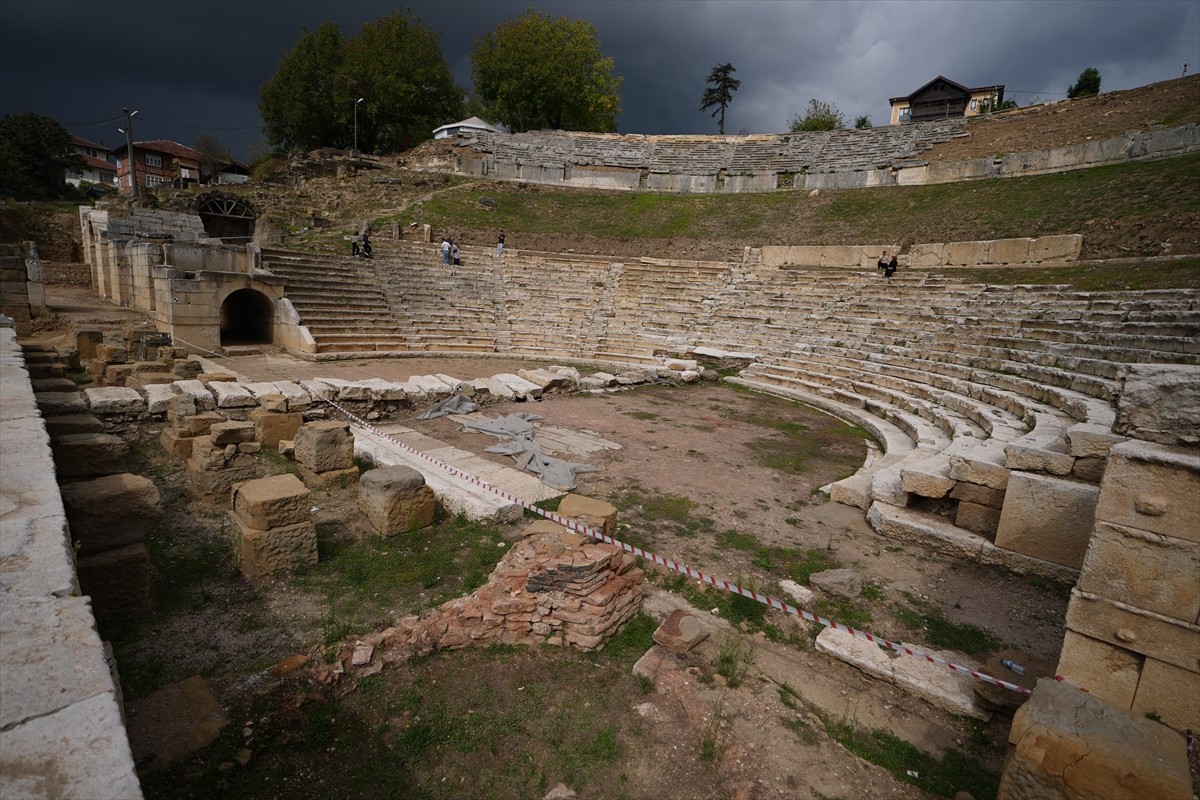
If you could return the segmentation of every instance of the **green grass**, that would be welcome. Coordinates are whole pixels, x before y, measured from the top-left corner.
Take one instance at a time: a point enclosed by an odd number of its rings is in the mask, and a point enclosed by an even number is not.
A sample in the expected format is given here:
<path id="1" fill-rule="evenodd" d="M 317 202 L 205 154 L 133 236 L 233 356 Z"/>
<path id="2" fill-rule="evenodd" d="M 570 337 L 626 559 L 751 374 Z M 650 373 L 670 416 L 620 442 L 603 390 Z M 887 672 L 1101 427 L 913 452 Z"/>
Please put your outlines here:
<path id="1" fill-rule="evenodd" d="M 951 622 L 940 613 L 923 602 L 914 601 L 909 595 L 911 606 L 897 606 L 895 612 L 902 623 L 921 635 L 922 640 L 935 647 L 946 648 L 969 654 L 978 654 L 993 652 L 1001 647 L 1002 641 L 990 632 L 971 624 Z"/>

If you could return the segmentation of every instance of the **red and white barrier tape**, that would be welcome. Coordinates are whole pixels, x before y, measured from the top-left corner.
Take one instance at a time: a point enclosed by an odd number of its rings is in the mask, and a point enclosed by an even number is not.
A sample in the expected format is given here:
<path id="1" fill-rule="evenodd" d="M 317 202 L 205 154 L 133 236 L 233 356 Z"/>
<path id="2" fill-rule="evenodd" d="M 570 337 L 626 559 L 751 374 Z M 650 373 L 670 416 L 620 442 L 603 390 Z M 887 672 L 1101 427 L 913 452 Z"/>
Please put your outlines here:
<path id="1" fill-rule="evenodd" d="M 356 424 L 368 431 L 462 479 L 587 537 L 605 542 L 632 554 L 721 589 L 744 596 L 774 609 L 798 616 L 808 621 L 838 630 L 906 655 L 920 658 L 958 673 L 966 674 L 985 682 L 1027 695 L 1032 693 L 1029 688 L 999 679 L 970 668 L 851 627 L 798 608 L 765 594 L 761 594 L 621 541 L 513 495 L 455 467 L 407 445 L 349 411 L 330 398 L 328 403 Z M 1062 676 L 1055 676 L 1055 680 L 1063 680 Z"/>

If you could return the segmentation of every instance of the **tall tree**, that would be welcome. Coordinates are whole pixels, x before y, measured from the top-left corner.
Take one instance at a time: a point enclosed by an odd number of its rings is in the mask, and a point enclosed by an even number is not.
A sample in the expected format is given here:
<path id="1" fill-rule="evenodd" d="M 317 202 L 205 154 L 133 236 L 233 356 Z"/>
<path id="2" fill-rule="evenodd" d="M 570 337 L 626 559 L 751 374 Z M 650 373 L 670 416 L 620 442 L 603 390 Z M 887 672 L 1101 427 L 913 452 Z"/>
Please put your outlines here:
<path id="1" fill-rule="evenodd" d="M 342 36 L 336 23 L 328 20 L 311 32 L 304 28 L 290 51 L 282 57 L 276 70 L 260 89 L 260 112 L 264 121 L 266 138 L 281 150 L 306 149 L 323 146 L 349 146 L 344 121 L 351 110 L 353 89 L 340 76 L 344 57 Z"/>
<path id="2" fill-rule="evenodd" d="M 1095 95 L 1100 92 L 1101 80 L 1101 76 L 1097 69 L 1090 67 L 1082 71 L 1075 84 L 1069 87 L 1067 94 L 1068 98 L 1074 99 L 1091 95 Z"/>
<path id="3" fill-rule="evenodd" d="M 53 118 L 29 112 L 6 116 L 0 122 L 0 195 L 24 199 L 57 198 L 67 194 L 66 171 L 81 172 L 84 168 L 83 160 L 73 149 L 68 132 Z"/>
<path id="4" fill-rule="evenodd" d="M 869 115 L 863 115 L 856 116 L 854 126 L 857 129 L 869 129 L 873 127 Z"/>
<path id="5" fill-rule="evenodd" d="M 796 115 L 788 125 L 791 133 L 818 131 L 825 131 L 841 129 L 846 127 L 843 113 L 833 104 L 812 98 L 804 116 Z"/>
<path id="6" fill-rule="evenodd" d="M 719 135 L 725 135 L 725 114 L 727 106 L 732 102 L 732 95 L 740 86 L 741 81 L 731 76 L 735 69 L 729 62 L 715 66 L 711 71 L 707 81 L 708 86 L 703 93 L 700 110 L 705 111 L 711 108 L 715 109 L 710 116 L 718 117 Z"/>
<path id="7" fill-rule="evenodd" d="M 434 128 L 462 117 L 464 92 L 455 83 L 436 36 L 413 13 L 398 10 L 373 22 L 364 24 L 359 34 L 346 43 L 343 73 L 357 93 L 345 110 L 352 115 L 357 97 L 365 98 L 357 110 L 358 147 L 369 152 L 407 149 L 414 142 L 430 138 Z"/>
<path id="8" fill-rule="evenodd" d="M 229 150 L 223 142 L 212 133 L 202 133 L 196 140 L 193 148 L 203 155 L 200 164 L 201 177 L 203 181 L 208 181 L 222 168 L 234 160 Z"/>
<path id="9" fill-rule="evenodd" d="M 594 27 L 586 21 L 558 18 L 529 9 L 521 16 L 500 23 L 494 30 L 477 39 L 471 57 L 475 90 L 488 109 L 493 122 L 499 122 L 516 131 L 544 128 L 604 132 L 615 131 L 620 102 L 619 89 L 624 78 L 614 75 L 614 59 L 603 55 Z"/>

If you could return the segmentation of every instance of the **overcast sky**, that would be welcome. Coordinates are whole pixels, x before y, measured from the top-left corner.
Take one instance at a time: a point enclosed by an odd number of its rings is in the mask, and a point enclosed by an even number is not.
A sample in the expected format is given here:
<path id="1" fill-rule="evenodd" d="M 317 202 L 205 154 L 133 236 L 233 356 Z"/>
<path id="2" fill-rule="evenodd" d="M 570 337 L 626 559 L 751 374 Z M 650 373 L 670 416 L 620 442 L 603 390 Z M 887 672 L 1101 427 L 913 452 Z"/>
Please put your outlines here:
<path id="1" fill-rule="evenodd" d="M 731 62 L 742 84 L 726 114 L 726 132 L 782 132 L 812 97 L 835 104 L 849 120 L 866 113 L 877 126 L 888 123 L 888 97 L 908 95 L 939 74 L 969 87 L 1004 83 L 1007 96 L 1021 103 L 1061 98 L 1086 66 L 1100 70 L 1104 92 L 1180 77 L 1185 60 L 1190 74 L 1200 68 L 1200 0 L 561 0 L 414 0 L 408 3 L 351 0 L 0 0 L 0 115 L 30 111 L 54 117 L 73 133 L 112 146 L 123 143 L 121 108 L 140 111 L 133 128 L 137 139 L 168 139 L 191 145 L 201 133 L 213 133 L 241 157 L 262 137 L 257 92 L 306 25 L 310 30 L 330 18 L 348 35 L 400 5 L 408 6 L 439 35 L 444 55 L 461 87 L 470 88 L 470 52 L 476 38 L 527 7 L 594 24 L 604 53 L 615 59 L 617 74 L 623 76 L 619 132 L 652 134 L 717 133 L 716 121 L 698 108 L 709 70 L 718 63 Z"/>

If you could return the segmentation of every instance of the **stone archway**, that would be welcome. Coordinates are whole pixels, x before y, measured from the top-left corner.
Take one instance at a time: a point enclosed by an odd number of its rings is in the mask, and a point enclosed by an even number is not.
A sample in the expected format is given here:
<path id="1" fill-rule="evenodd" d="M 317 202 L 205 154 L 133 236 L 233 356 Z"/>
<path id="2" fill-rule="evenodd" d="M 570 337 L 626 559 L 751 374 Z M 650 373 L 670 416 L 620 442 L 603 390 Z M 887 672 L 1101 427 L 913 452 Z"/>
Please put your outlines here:
<path id="1" fill-rule="evenodd" d="M 229 294 L 222 303 L 220 310 L 220 343 L 222 347 L 234 345 L 269 344 L 273 342 L 274 309 L 272 301 L 265 295 L 253 289 L 239 289 Z"/>
<path id="2" fill-rule="evenodd" d="M 258 213 L 251 203 L 244 199 L 235 195 L 218 192 L 211 192 L 198 197 L 196 203 L 196 210 L 202 221 L 206 233 L 209 237 L 222 239 L 225 243 L 238 244 L 253 241 Z"/>

